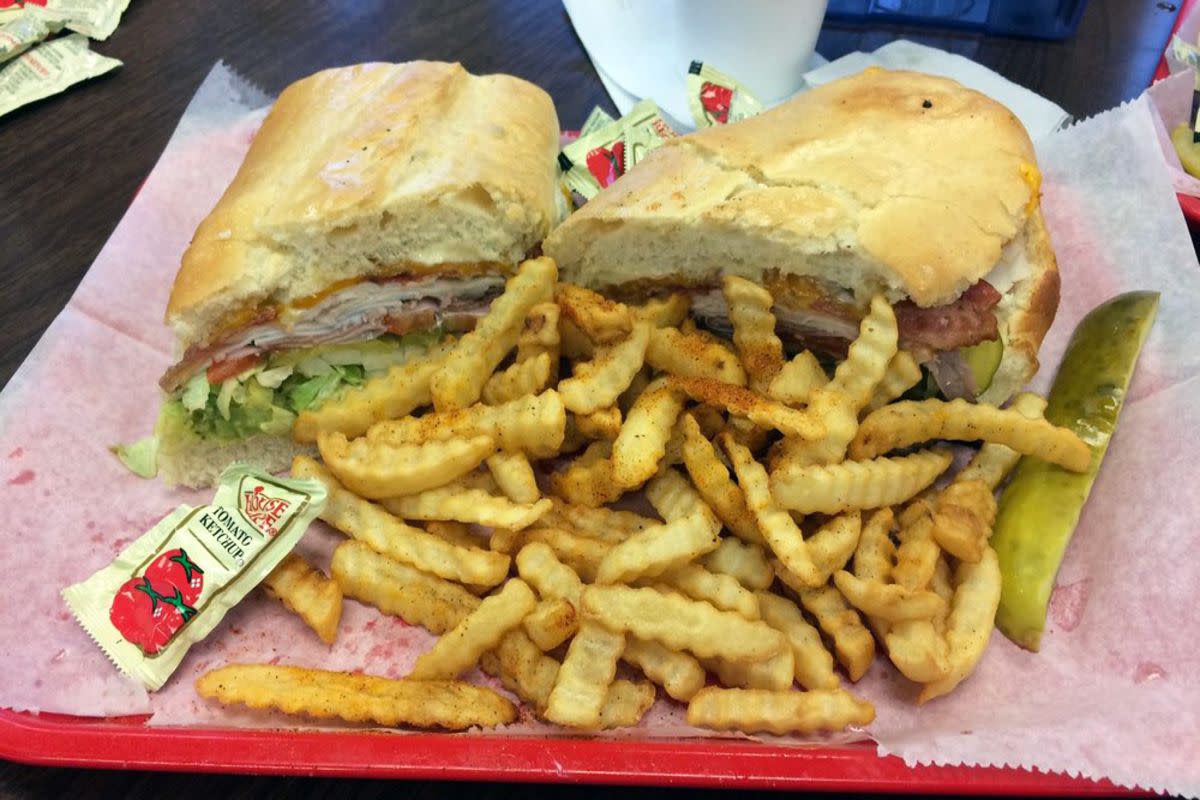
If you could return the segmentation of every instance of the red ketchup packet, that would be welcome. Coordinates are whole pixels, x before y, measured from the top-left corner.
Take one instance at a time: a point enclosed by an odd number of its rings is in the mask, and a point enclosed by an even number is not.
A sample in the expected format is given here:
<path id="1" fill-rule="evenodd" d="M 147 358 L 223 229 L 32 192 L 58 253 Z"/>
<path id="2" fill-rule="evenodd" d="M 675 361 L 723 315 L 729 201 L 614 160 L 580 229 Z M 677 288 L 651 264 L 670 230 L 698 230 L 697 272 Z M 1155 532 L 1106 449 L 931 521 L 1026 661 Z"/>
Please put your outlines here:
<path id="1" fill-rule="evenodd" d="M 735 79 L 700 61 L 692 61 L 687 74 L 687 98 L 693 118 L 698 129 L 737 121 L 757 114 L 764 110 L 760 101 L 744 86 Z"/>
<path id="2" fill-rule="evenodd" d="M 604 122 L 603 117 L 594 110 L 579 138 L 565 147 L 559 155 L 559 163 L 563 173 L 563 179 L 569 189 L 587 200 L 612 183 L 636 164 L 649 152 L 677 134 L 664 120 L 656 104 L 648 99 L 640 102 L 626 115 L 615 121 Z"/>

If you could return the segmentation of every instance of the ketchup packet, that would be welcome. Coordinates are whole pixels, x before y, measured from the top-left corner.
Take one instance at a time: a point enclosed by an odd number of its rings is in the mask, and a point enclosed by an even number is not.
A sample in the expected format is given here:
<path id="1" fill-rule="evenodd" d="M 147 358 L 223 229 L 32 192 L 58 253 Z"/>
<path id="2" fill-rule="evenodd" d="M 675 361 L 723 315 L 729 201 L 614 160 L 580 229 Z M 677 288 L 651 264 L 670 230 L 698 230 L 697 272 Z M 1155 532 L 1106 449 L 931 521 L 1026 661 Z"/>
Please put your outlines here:
<path id="1" fill-rule="evenodd" d="M 122 65 L 121 61 L 94 53 L 89 49 L 87 38 L 80 34 L 71 34 L 38 45 L 0 67 L 0 116 L 22 106 L 61 92 L 74 84 L 103 74 Z"/>
<path id="2" fill-rule="evenodd" d="M 0 16 L 0 63 L 10 60 L 44 39 L 57 29 L 53 24 L 35 14 L 22 14 L 9 19 Z"/>
<path id="3" fill-rule="evenodd" d="M 81 625 L 121 671 L 141 681 L 150 690 L 158 690 L 175 670 L 191 645 L 203 639 L 227 613 L 287 556 L 325 505 L 326 491 L 321 482 L 309 479 L 281 479 L 244 465 L 232 465 L 223 472 L 212 505 L 177 508 L 121 552 L 111 564 L 84 581 L 64 589 L 62 595 Z"/>
<path id="4" fill-rule="evenodd" d="M 579 134 L 582 137 L 594 132 L 603 127 L 616 121 L 613 117 L 600 107 L 596 105 L 590 113 L 580 129 Z"/>
<path id="5" fill-rule="evenodd" d="M 698 129 L 734 122 L 759 113 L 764 110 L 762 103 L 744 86 L 733 78 L 700 61 L 692 61 L 687 74 L 687 97 L 690 111 Z"/>
<path id="6" fill-rule="evenodd" d="M 559 155 L 559 162 L 567 186 L 585 199 L 589 199 L 620 177 L 649 152 L 677 134 L 664 120 L 657 106 L 652 100 L 647 99 L 638 103 L 627 115 L 606 124 L 601 124 L 595 110 L 584 125 L 594 128 L 565 147 Z"/>
<path id="7" fill-rule="evenodd" d="M 64 27 L 93 39 L 106 40 L 118 26 L 121 16 L 128 6 L 130 0 L 0 0 L 0 22 L 7 21 L 7 17 L 35 15 L 52 24 L 52 31 Z"/>

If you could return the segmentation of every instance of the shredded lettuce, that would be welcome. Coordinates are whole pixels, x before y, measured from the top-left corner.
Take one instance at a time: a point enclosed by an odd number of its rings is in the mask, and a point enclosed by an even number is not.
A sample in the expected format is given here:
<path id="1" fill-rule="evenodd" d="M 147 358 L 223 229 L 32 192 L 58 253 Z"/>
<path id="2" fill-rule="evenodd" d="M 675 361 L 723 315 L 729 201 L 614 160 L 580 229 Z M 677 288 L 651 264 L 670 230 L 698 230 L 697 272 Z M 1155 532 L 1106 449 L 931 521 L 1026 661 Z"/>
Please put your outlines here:
<path id="1" fill-rule="evenodd" d="M 157 465 L 156 460 L 158 445 L 158 439 L 157 435 L 151 435 L 131 444 L 110 446 L 110 451 L 132 472 L 142 478 L 154 478 L 157 473 Z"/>
<path id="2" fill-rule="evenodd" d="M 183 390 L 181 396 L 182 405 L 189 411 L 196 411 L 204 408 L 208 398 L 210 387 L 205 374 L 202 372 L 188 381 Z"/>

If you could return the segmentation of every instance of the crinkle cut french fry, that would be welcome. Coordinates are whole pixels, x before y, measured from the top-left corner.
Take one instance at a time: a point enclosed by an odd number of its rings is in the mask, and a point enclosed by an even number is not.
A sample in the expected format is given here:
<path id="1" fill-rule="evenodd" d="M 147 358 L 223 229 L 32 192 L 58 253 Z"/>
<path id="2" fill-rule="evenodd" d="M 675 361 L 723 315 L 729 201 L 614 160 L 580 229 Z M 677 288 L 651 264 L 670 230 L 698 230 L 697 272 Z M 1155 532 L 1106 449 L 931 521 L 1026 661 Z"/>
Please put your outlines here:
<path id="1" fill-rule="evenodd" d="M 560 347 L 561 355 L 569 359 L 576 360 L 592 359 L 598 350 L 595 345 L 574 322 L 560 315 L 557 324 L 560 340 Z"/>
<path id="2" fill-rule="evenodd" d="M 704 687 L 706 679 L 705 671 L 697 659 L 686 653 L 671 649 L 656 641 L 643 639 L 628 634 L 622 659 L 641 670 L 651 681 L 663 687 L 670 697 L 685 702 Z"/>
<path id="3" fill-rule="evenodd" d="M 453 342 L 446 342 L 434 347 L 422 357 L 390 368 L 385 374 L 370 379 L 361 386 L 350 388 L 315 409 L 302 411 L 293 423 L 292 435 L 297 442 L 308 443 L 316 441 L 320 432 L 340 432 L 349 437 L 356 437 L 366 432 L 376 422 L 405 416 L 420 407 L 431 403 L 430 382 L 433 375 L 441 366 L 443 359 L 453 346 Z"/>
<path id="4" fill-rule="evenodd" d="M 479 606 L 436 642 L 433 647 L 418 658 L 408 677 L 415 680 L 435 681 L 456 679 L 474 666 L 483 653 L 495 647 L 506 633 L 517 626 L 535 607 L 536 599 L 531 589 L 521 579 L 509 579 L 499 592 L 483 599 Z"/>
<path id="5" fill-rule="evenodd" d="M 745 588 L 733 577 L 710 571 L 697 564 L 686 564 L 658 576 L 657 581 L 695 600 L 705 601 L 724 611 L 733 611 L 748 619 L 759 619 L 758 601 L 754 594 Z"/>
<path id="6" fill-rule="evenodd" d="M 932 518 L 932 537 L 943 550 L 962 561 L 979 562 L 992 531 L 997 511 L 993 490 L 981 480 L 959 481 L 955 480 L 938 495 L 937 507 Z"/>
<path id="7" fill-rule="evenodd" d="M 771 311 L 774 301 L 769 291 L 745 279 L 737 276 L 726 276 L 723 280 L 723 292 L 729 311 L 729 318 L 733 328 L 733 341 L 742 364 L 748 374 L 751 388 L 760 392 L 766 392 L 772 381 L 782 368 L 784 361 L 782 342 L 775 333 L 776 320 Z"/>
<path id="8" fill-rule="evenodd" d="M 265 578 L 262 585 L 269 596 L 279 600 L 291 611 L 296 614 L 327 644 L 331 644 L 336 640 L 338 624 L 341 617 L 343 600 L 342 591 L 335 580 L 327 578 L 302 557 L 293 552 L 288 554 Z"/>
<path id="9" fill-rule="evenodd" d="M 666 467 L 645 486 L 645 497 L 664 520 L 671 521 L 682 519 L 707 506 L 691 484 L 682 475 L 678 470 L 672 467 Z"/>
<path id="10" fill-rule="evenodd" d="M 916 619 L 930 619 L 945 612 L 944 601 L 936 594 L 927 590 L 911 590 L 898 584 L 886 584 L 861 580 L 845 570 L 834 574 L 834 583 L 845 599 L 862 613 L 883 619 L 891 623 Z"/>
<path id="11" fill-rule="evenodd" d="M 444 485 L 472 471 L 497 449 L 491 436 L 483 435 L 432 442 L 394 445 L 361 437 L 350 443 L 342 433 L 321 433 L 318 437 L 318 446 L 325 464 L 341 483 L 362 497 L 375 499 L 418 492 Z"/>
<path id="12" fill-rule="evenodd" d="M 698 333 L 689 333 L 673 327 L 659 327 L 652 330 L 645 356 L 646 362 L 656 370 L 675 376 L 704 379 L 745 387 L 747 377 L 735 354 L 717 340 Z"/>
<path id="13" fill-rule="evenodd" d="M 846 601 L 835 587 L 828 585 L 816 588 L 806 586 L 776 561 L 775 568 L 777 576 L 799 598 L 801 605 L 817 620 L 819 628 L 834 642 L 834 654 L 837 660 L 846 670 L 851 681 L 857 681 L 864 675 L 874 658 L 875 644 L 871 633 L 864 627 L 858 614 Z"/>
<path id="14" fill-rule="evenodd" d="M 766 731 L 777 735 L 839 730 L 851 726 L 865 726 L 874 720 L 874 708 L 870 703 L 840 689 L 834 689 L 799 692 L 708 687 L 693 697 L 688 707 L 688 721 L 691 725 L 719 730 Z"/>
<path id="15" fill-rule="evenodd" d="M 463 730 L 474 727 L 492 727 L 509 723 L 516 719 L 516 710 L 512 703 L 492 690 L 459 681 L 423 682 L 269 664 L 231 664 L 206 673 L 196 680 L 196 693 L 226 705 L 241 704 L 260 710 L 268 709 L 320 719 L 338 718 L 351 722 L 372 722 L 380 725 Z"/>
<path id="16" fill-rule="evenodd" d="M 516 350 L 516 360 L 520 362 L 529 361 L 545 353 L 549 358 L 553 376 L 557 376 L 557 371 L 561 344 L 559 330 L 559 308 L 553 301 L 534 305 L 527 314 L 517 341 Z"/>
<path id="17" fill-rule="evenodd" d="M 538 647 L 545 652 L 553 650 L 574 635 L 578 629 L 579 620 L 576 607 L 561 597 L 541 601 L 534 610 L 525 617 L 522 623 L 525 632 Z"/>
<path id="18" fill-rule="evenodd" d="M 503 294 L 493 301 L 488 311 L 472 331 L 462 337 L 431 380 L 431 393 L 435 409 L 439 411 L 469 407 L 479 400 L 484 385 L 508 352 L 514 348 L 523 329 L 526 316 L 534 306 L 551 299 L 557 276 L 557 267 L 552 259 L 542 257 L 523 261 L 515 275 L 508 280 Z"/>
<path id="19" fill-rule="evenodd" d="M 790 405 L 796 405 L 807 402 L 813 391 L 826 385 L 829 379 L 816 357 L 810 351 L 804 350 L 784 364 L 766 389 L 766 394 L 771 398 Z"/>
<path id="20" fill-rule="evenodd" d="M 649 298 L 644 304 L 633 308 L 634 315 L 638 318 L 649 322 L 656 327 L 677 327 L 685 321 L 692 302 L 686 293 L 676 292 L 665 296 Z"/>
<path id="21" fill-rule="evenodd" d="M 451 485 L 428 490 L 412 495 L 384 499 L 382 505 L 398 517 L 417 520 L 454 520 L 462 522 L 519 530 L 535 523 L 551 506 L 549 500 L 543 499 L 528 505 L 514 503 L 506 498 L 492 495 L 486 491 Z M 486 581 L 467 580 L 473 583 L 481 583 Z"/>
<path id="22" fill-rule="evenodd" d="M 594 729 L 599 727 L 601 711 L 614 678 L 617 664 L 625 645 L 624 635 L 610 630 L 598 622 L 585 618 L 581 623 L 576 636 L 572 639 L 547 703 L 545 717 L 550 721 L 573 728 Z"/>
<path id="23" fill-rule="evenodd" d="M 481 603 L 479 599 L 459 585 L 426 573 L 380 554 L 361 542 L 347 541 L 337 547 L 332 558 L 331 573 L 345 595 L 375 607 L 385 613 L 399 617 L 410 624 L 420 626 L 440 635 L 453 628 Z"/>
<path id="24" fill-rule="evenodd" d="M 865 410 L 869 412 L 876 410 L 902 395 L 922 379 L 922 371 L 915 359 L 908 351 L 899 350 L 891 359 Z"/>
<path id="25" fill-rule="evenodd" d="M 766 591 L 758 593 L 759 607 L 763 621 L 783 634 L 793 653 L 794 678 L 808 690 L 836 688 L 840 683 L 834 670 L 833 656 L 825 647 L 818 631 L 806 620 L 798 607 L 789 600 Z"/>
<path id="26" fill-rule="evenodd" d="M 734 535 L 747 542 L 758 544 L 766 544 L 753 514 L 747 505 L 743 492 L 733 481 L 708 437 L 704 435 L 695 417 L 690 412 L 681 416 L 678 423 L 683 435 L 682 453 L 684 464 L 698 493 Z"/>
<path id="27" fill-rule="evenodd" d="M 652 577 L 685 565 L 707 552 L 714 550 L 719 544 L 719 527 L 714 517 L 705 509 L 698 509 L 686 517 L 635 534 L 613 546 L 598 566 L 595 578 L 596 583 L 626 583 L 642 577 Z"/>
<path id="28" fill-rule="evenodd" d="M 537 502 L 541 497 L 534 472 L 527 456 L 521 453 L 497 452 L 486 459 L 487 467 L 505 496 L 516 504 L 530 505 Z"/>
<path id="29" fill-rule="evenodd" d="M 1070 429 L 1055 426 L 1043 419 L 1031 419 L 1018 412 L 959 399 L 947 401 L 933 399 L 922 401 L 902 401 L 885 406 L 864 418 L 849 451 L 852 459 L 865 459 L 897 449 L 936 439 L 967 441 L 981 440 L 1005 445 L 1021 453 L 1045 460 L 1075 472 L 1086 471 L 1091 459 L 1091 449 Z"/>
<path id="30" fill-rule="evenodd" d="M 768 659 L 749 662 L 734 662 L 717 659 L 706 659 L 705 666 L 717 675 L 719 681 L 723 686 L 735 688 L 775 690 L 785 690 L 792 687 L 794 680 L 794 656 L 790 647 L 786 647 Z"/>
<path id="31" fill-rule="evenodd" d="M 916 619 L 897 622 L 890 627 L 883 638 L 889 658 L 900 673 L 910 680 L 920 683 L 927 683 L 945 678 L 949 670 L 948 648 L 944 637 L 931 619 Z"/>
<path id="32" fill-rule="evenodd" d="M 849 510 L 878 508 L 903 503 L 930 485 L 951 464 L 951 453 L 933 449 L 901 457 L 878 458 L 867 461 L 849 461 L 833 465 L 798 467 L 784 464 L 771 475 L 770 488 L 775 501 L 784 508 L 804 513 L 838 513 Z"/>
<path id="33" fill-rule="evenodd" d="M 1021 456 L 1018 452 L 1002 444 L 985 443 L 967 466 L 956 475 L 955 481 L 983 480 L 993 491 L 1015 467 Z M 1017 395 L 1008 408 L 1030 419 L 1039 419 L 1043 415 L 1047 402 L 1044 398 L 1035 394 L 1025 392 Z"/>
<path id="34" fill-rule="evenodd" d="M 1001 579 L 999 564 L 995 551 L 988 547 L 978 563 L 963 562 L 958 565 L 955 576 L 956 586 L 951 610 L 947 622 L 946 639 L 949 649 L 950 670 L 948 675 L 934 682 L 926 684 L 917 701 L 923 703 L 948 693 L 973 672 L 989 642 L 1000 597 Z"/>
<path id="35" fill-rule="evenodd" d="M 877 386 L 885 376 L 890 362 L 897 353 L 898 329 L 895 315 L 890 305 L 882 295 L 876 295 L 872 300 L 869 311 L 860 324 L 859 335 L 850 346 L 847 358 L 839 364 L 829 385 L 829 389 L 843 394 L 849 398 L 856 412 L 868 404 Z"/>
<path id="36" fill-rule="evenodd" d="M 890 582 L 896 551 L 896 547 L 890 537 L 895 516 L 891 509 L 885 507 L 874 512 L 867 520 L 862 529 L 853 559 L 853 574 L 863 580 L 885 583 Z M 889 623 L 879 618 L 867 616 L 866 622 L 882 641 L 890 627 Z"/>
<path id="37" fill-rule="evenodd" d="M 596 538 L 612 542 L 622 541 L 631 534 L 659 524 L 658 520 L 629 511 L 612 509 L 605 507 L 592 507 L 575 505 L 555 500 L 551 510 L 538 521 L 545 527 L 562 527 L 591 538 Z"/>
<path id="38" fill-rule="evenodd" d="M 344 489 L 325 468 L 307 456 L 296 456 L 292 466 L 292 476 L 316 478 L 327 488 L 327 501 L 320 518 L 340 531 L 367 544 L 381 553 L 438 576 L 470 584 L 496 585 L 507 576 L 510 559 L 503 555 L 454 545 L 440 538 L 407 524 L 378 505 L 359 497 Z"/>
<path id="39" fill-rule="evenodd" d="M 558 497 L 572 504 L 595 507 L 618 500 L 626 490 L 614 481 L 611 454 L 613 443 L 601 440 L 593 443 L 564 469 L 551 475 L 550 484 L 552 492 Z"/>
<path id="40" fill-rule="evenodd" d="M 901 529 L 898 535 L 900 543 L 896 551 L 896 562 L 891 571 L 892 582 L 913 591 L 926 588 L 931 580 L 940 551 L 932 536 L 932 520 L 927 514 L 915 518 Z"/>
<path id="41" fill-rule="evenodd" d="M 649 323 L 637 322 L 626 339 L 597 352 L 593 360 L 576 364 L 573 377 L 560 381 L 558 389 L 566 408 L 577 414 L 587 414 L 614 405 L 623 391 L 628 387 L 644 362 L 647 345 L 651 336 Z"/>
<path id="42" fill-rule="evenodd" d="M 684 377 L 671 377 L 670 384 L 680 389 L 695 401 L 725 409 L 733 415 L 746 418 L 760 427 L 778 430 L 788 435 L 810 440 L 819 438 L 825 434 L 825 426 L 818 418 L 742 387 L 707 379 Z"/>
<path id="43" fill-rule="evenodd" d="M 555 299 L 564 318 L 570 320 L 595 344 L 610 345 L 625 338 L 632 329 L 633 316 L 629 308 L 594 291 L 570 283 L 559 283 L 555 291 Z"/>
<path id="44" fill-rule="evenodd" d="M 699 559 L 699 564 L 712 572 L 732 577 L 749 590 L 760 591 L 769 588 L 774 580 L 774 573 L 763 548 L 755 544 L 746 543 L 735 537 L 725 537 L 721 542 L 717 549 Z"/>
<path id="45" fill-rule="evenodd" d="M 750 660 L 768 658 L 786 646 L 781 634 L 761 622 L 747 620 L 736 613 L 721 611 L 708 603 L 690 600 L 678 594 L 663 594 L 651 588 L 631 588 L 623 586 L 587 586 L 583 592 L 582 603 L 584 616 L 596 618 L 611 628 L 630 633 L 644 639 L 653 639 L 677 650 L 688 650 L 700 657 L 720 657 L 730 660 Z"/>
<path id="46" fill-rule="evenodd" d="M 650 479 L 658 469 L 676 421 L 684 406 L 684 395 L 661 379 L 651 383 L 633 404 L 614 442 L 612 451 L 613 479 L 622 487 L 636 487 Z"/>
<path id="47" fill-rule="evenodd" d="M 422 526 L 427 532 L 460 547 L 487 549 L 487 540 L 472 533 L 465 523 L 454 521 L 426 521 Z"/>
<path id="48" fill-rule="evenodd" d="M 600 564 L 614 545 L 598 539 L 577 535 L 562 529 L 538 527 L 528 529 L 523 532 L 522 538 L 525 544 L 537 542 L 547 545 L 558 559 L 584 580 L 593 582 Z"/>
<path id="49" fill-rule="evenodd" d="M 567 565 L 561 562 L 553 549 L 545 543 L 536 541 L 525 544 L 516 556 L 516 565 L 521 578 L 534 587 L 542 598 L 564 599 L 579 608 L 583 585 L 577 573 Z"/>
<path id="50" fill-rule="evenodd" d="M 513 629 L 506 634 L 495 649 L 483 655 L 480 660 L 480 666 L 487 673 L 501 679 L 504 686 L 526 702 L 530 703 L 539 712 L 544 709 L 555 681 L 560 665 L 557 660 L 544 654 L 529 638 L 522 629 Z"/>
<path id="51" fill-rule="evenodd" d="M 862 528 L 860 511 L 841 513 L 822 524 L 806 542 L 811 557 L 824 583 L 837 571 L 843 568 L 850 559 L 856 549 Z"/>
<path id="52" fill-rule="evenodd" d="M 824 436 L 810 440 L 805 440 L 794 437 L 785 437 L 781 443 L 782 452 L 781 461 L 794 466 L 802 466 L 836 464 L 844 459 L 847 448 L 858 430 L 858 413 L 848 394 L 828 388 L 818 388 L 811 393 L 807 413 L 820 420 L 825 429 Z"/>
<path id="53" fill-rule="evenodd" d="M 819 586 L 825 582 L 812 558 L 800 528 L 786 511 L 777 506 L 771 494 L 765 469 L 755 461 L 749 450 L 733 441 L 730 437 L 723 433 L 718 439 L 733 465 L 748 506 L 755 517 L 758 527 L 774 553 L 787 568 L 807 586 Z"/>
<path id="54" fill-rule="evenodd" d="M 524 452 L 535 458 L 549 457 L 557 454 L 565 435 L 566 411 L 562 399 L 556 391 L 548 390 L 538 395 L 522 397 L 500 405 L 492 406 L 479 404 L 465 408 L 381 422 L 372 427 L 367 434 L 368 440 L 392 444 L 435 441 L 484 435 L 491 437 L 500 449 L 515 452 Z"/>
<path id="55" fill-rule="evenodd" d="M 615 681 L 610 685 L 603 705 L 600 712 L 599 728 L 605 730 L 637 725 L 645 714 L 653 704 L 656 697 L 654 686 L 647 681 L 632 681 L 620 679 Z"/>
<path id="56" fill-rule="evenodd" d="M 493 374 L 484 386 L 482 392 L 482 401 L 489 405 L 499 405 L 529 395 L 535 395 L 545 390 L 550 382 L 554 367 L 551 354 L 547 352 L 542 352 L 524 361 L 518 360 L 504 370 Z"/>
<path id="57" fill-rule="evenodd" d="M 622 425 L 622 414 L 619 406 L 613 405 L 588 414 L 578 415 L 573 415 L 575 425 L 581 435 L 592 440 L 604 439 L 612 441 L 616 439 L 620 432 Z"/>

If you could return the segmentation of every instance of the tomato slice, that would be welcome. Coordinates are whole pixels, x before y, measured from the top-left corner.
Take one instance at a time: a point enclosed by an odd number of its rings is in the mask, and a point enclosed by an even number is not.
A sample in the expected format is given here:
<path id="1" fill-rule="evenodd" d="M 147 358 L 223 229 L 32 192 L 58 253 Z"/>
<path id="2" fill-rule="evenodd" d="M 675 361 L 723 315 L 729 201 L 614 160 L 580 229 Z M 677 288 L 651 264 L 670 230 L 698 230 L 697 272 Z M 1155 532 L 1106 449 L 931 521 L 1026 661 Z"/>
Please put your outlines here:
<path id="1" fill-rule="evenodd" d="M 207 379 L 210 384 L 219 384 L 257 365 L 263 358 L 262 353 L 251 353 L 237 358 L 224 360 L 210 365 L 207 370 Z"/>

